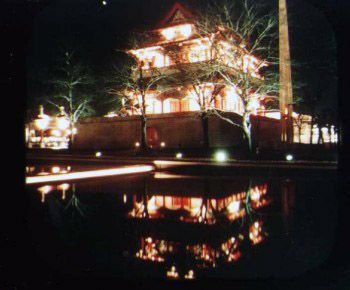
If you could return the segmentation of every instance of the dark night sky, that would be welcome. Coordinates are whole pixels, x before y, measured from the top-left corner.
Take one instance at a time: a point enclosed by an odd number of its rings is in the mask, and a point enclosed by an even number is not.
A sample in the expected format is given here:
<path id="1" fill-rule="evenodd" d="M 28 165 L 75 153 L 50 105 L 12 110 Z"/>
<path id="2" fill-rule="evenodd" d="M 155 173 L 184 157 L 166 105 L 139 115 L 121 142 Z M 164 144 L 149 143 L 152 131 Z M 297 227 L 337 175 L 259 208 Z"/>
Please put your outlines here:
<path id="1" fill-rule="evenodd" d="M 27 43 L 25 52 L 26 60 L 26 74 L 28 81 L 29 95 L 31 95 L 31 83 L 38 73 L 43 72 L 47 69 L 60 51 L 72 46 L 82 60 L 89 63 L 99 72 L 113 63 L 117 54 L 114 49 L 125 47 L 127 36 L 133 30 L 141 30 L 145 28 L 151 28 L 169 9 L 173 4 L 175 0 L 106 0 L 107 5 L 102 5 L 102 0 L 26 0 L 27 6 L 40 4 L 41 8 L 34 12 L 27 33 Z M 335 35 L 332 27 L 337 24 L 335 9 L 337 8 L 335 0 L 288 0 L 288 12 L 290 27 L 291 57 L 296 64 L 292 76 L 306 84 L 300 94 L 317 94 L 321 96 L 322 101 L 336 107 L 336 60 Z M 188 6 L 205 5 L 207 0 L 181 0 Z M 256 0 L 268 5 L 277 9 L 278 0 Z M 13 18 L 20 19 L 21 13 Z"/>

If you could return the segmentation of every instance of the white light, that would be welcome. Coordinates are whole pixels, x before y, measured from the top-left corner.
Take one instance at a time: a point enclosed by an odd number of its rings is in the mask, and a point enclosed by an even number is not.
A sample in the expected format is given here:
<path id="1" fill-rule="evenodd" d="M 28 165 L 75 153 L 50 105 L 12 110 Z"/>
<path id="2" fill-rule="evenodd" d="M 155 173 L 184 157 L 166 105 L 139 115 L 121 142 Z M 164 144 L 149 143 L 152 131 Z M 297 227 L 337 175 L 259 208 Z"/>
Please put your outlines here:
<path id="1" fill-rule="evenodd" d="M 98 150 L 95 154 L 95 157 L 101 157 L 102 155 L 103 154 L 99 151 Z"/>
<path id="2" fill-rule="evenodd" d="M 286 160 L 289 161 L 293 160 L 293 155 L 289 154 L 286 155 Z"/>
<path id="3" fill-rule="evenodd" d="M 107 1 L 102 1 L 102 3 L 104 6 L 107 5 Z"/>
<path id="4" fill-rule="evenodd" d="M 123 203 L 125 204 L 127 201 L 127 196 L 125 193 L 123 196 Z"/>
<path id="5" fill-rule="evenodd" d="M 137 141 L 135 144 L 135 147 L 139 147 L 140 145 L 139 141 L 138 143 Z"/>
<path id="6" fill-rule="evenodd" d="M 227 207 L 227 210 L 231 213 L 237 213 L 239 211 L 240 205 L 240 201 L 235 201 L 231 202 Z"/>
<path id="7" fill-rule="evenodd" d="M 181 152 L 178 152 L 176 155 L 177 160 L 178 159 L 181 159 L 183 156 Z"/>
<path id="8" fill-rule="evenodd" d="M 54 166 L 53 168 L 52 166 L 51 172 L 55 174 L 59 173 L 60 171 L 60 167 L 56 166 Z"/>
<path id="9" fill-rule="evenodd" d="M 148 172 L 154 170 L 154 166 L 144 165 L 136 165 L 134 166 L 129 166 L 117 168 L 108 169 L 100 170 L 85 171 L 81 172 L 75 172 L 58 175 L 34 176 L 30 177 L 26 177 L 26 184 L 58 181 L 69 180 L 89 178 L 109 176 L 127 174 L 139 173 Z"/>
<path id="10" fill-rule="evenodd" d="M 165 147 L 165 142 L 161 142 L 160 145 L 161 147 Z"/>
<path id="11" fill-rule="evenodd" d="M 215 157 L 216 161 L 221 162 L 225 162 L 227 159 L 227 155 L 226 153 L 222 151 L 218 151 L 215 155 Z"/>
<path id="12" fill-rule="evenodd" d="M 70 121 L 65 118 L 57 118 L 57 127 L 61 130 L 65 130 L 69 127 Z"/>

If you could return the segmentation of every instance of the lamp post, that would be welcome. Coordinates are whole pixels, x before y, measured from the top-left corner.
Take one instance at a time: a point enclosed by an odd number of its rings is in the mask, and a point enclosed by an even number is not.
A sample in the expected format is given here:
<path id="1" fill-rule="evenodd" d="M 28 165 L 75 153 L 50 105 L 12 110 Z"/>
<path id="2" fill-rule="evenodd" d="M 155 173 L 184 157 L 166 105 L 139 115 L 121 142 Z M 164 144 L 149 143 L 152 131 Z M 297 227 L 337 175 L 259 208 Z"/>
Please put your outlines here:
<path id="1" fill-rule="evenodd" d="M 39 113 L 37 117 L 34 121 L 34 122 L 36 129 L 40 131 L 40 137 L 41 135 L 40 144 L 40 148 L 45 148 L 44 140 L 44 130 L 47 129 L 49 122 L 50 119 L 48 115 L 44 114 L 44 109 L 42 105 L 40 105 L 39 108 Z"/>

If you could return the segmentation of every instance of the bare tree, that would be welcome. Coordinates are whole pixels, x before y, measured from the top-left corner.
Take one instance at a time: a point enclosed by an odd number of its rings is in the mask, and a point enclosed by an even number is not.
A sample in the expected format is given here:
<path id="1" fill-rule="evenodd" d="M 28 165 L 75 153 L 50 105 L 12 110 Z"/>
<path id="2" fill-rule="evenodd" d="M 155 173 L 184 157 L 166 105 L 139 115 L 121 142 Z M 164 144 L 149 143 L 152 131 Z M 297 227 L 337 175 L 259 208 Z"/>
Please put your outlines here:
<path id="1" fill-rule="evenodd" d="M 60 58 L 53 77 L 48 83 L 53 86 L 54 92 L 51 97 L 47 99 L 47 102 L 59 109 L 63 106 L 64 107 L 70 122 L 71 136 L 70 140 L 72 145 L 74 142 L 74 131 L 75 125 L 81 117 L 85 117 L 91 115 L 94 111 L 91 105 L 93 98 L 89 90 L 90 86 L 94 83 L 94 81 L 87 67 L 80 63 L 75 62 L 74 57 L 74 52 L 70 51 L 71 52 L 65 52 L 62 58 Z"/>
<path id="2" fill-rule="evenodd" d="M 224 83 L 219 81 L 211 71 L 207 69 L 206 65 L 200 64 L 183 65 L 179 64 L 177 67 L 177 73 L 171 76 L 171 78 L 167 77 L 167 81 L 171 83 L 171 86 L 180 88 L 180 89 L 184 95 L 191 96 L 191 99 L 194 100 L 198 108 L 199 114 L 201 121 L 203 136 L 203 148 L 208 149 L 209 145 L 208 118 L 214 112 L 216 97 L 225 86 Z"/>
<path id="3" fill-rule="evenodd" d="M 269 95 L 270 99 L 277 95 L 279 87 L 278 76 L 277 70 L 275 66 L 277 62 L 274 56 L 274 47 L 276 36 L 277 19 L 274 14 L 259 15 L 256 5 L 249 4 L 247 0 L 243 0 L 241 7 L 237 8 L 233 1 L 227 1 L 220 5 L 209 6 L 207 12 L 202 14 L 197 23 L 200 34 L 210 35 L 213 58 L 203 66 L 210 74 L 214 74 L 220 76 L 226 86 L 236 88 L 236 92 L 243 105 L 243 111 L 240 123 L 235 122 L 229 118 L 225 117 L 220 110 L 216 109 L 212 112 L 217 116 L 233 125 L 238 126 L 242 128 L 249 150 L 252 151 L 251 123 L 250 118 L 254 110 L 253 104 L 260 101 L 262 97 Z M 269 66 L 269 70 L 266 70 L 263 77 L 260 69 Z M 235 16 L 238 10 L 240 14 Z"/>
<path id="4" fill-rule="evenodd" d="M 116 99 L 121 101 L 122 105 L 122 111 L 137 115 L 140 117 L 141 125 L 141 149 L 145 151 L 149 149 L 149 146 L 147 140 L 147 95 L 152 93 L 158 95 L 163 91 L 160 85 L 161 81 L 166 77 L 155 69 L 149 71 L 146 77 L 144 75 L 144 70 L 142 69 L 142 65 L 137 65 L 131 61 L 126 61 L 119 67 L 115 67 L 114 74 L 110 82 L 110 86 L 107 91 Z"/>

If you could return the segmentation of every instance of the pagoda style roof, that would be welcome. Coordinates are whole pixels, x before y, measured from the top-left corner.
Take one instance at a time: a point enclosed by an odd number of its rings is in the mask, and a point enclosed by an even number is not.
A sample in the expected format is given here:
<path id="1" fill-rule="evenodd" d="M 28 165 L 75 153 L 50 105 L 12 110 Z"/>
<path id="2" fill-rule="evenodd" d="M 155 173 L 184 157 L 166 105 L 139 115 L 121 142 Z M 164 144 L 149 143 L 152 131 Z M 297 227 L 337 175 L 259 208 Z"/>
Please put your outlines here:
<path id="1" fill-rule="evenodd" d="M 176 2 L 170 10 L 164 17 L 156 26 L 155 29 L 159 29 L 167 27 L 181 24 L 186 23 L 193 22 L 194 18 L 195 18 L 193 13 L 187 8 L 178 2 Z"/>

